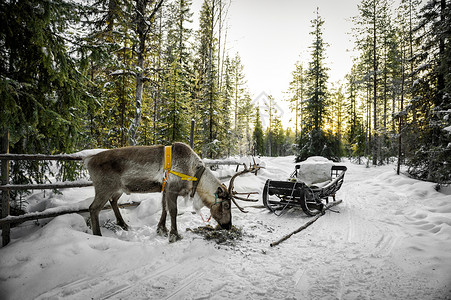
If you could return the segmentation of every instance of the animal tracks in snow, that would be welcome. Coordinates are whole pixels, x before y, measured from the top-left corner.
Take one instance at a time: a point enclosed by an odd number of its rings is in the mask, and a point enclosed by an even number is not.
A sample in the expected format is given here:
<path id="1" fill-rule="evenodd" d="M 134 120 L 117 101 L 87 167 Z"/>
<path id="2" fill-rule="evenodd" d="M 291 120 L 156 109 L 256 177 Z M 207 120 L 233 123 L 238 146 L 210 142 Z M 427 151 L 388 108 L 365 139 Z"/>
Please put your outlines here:
<path id="1" fill-rule="evenodd" d="M 127 271 L 121 270 L 106 271 L 97 273 L 80 279 L 74 282 L 67 284 L 58 286 L 52 290 L 41 295 L 36 299 L 47 299 L 64 297 L 66 299 L 77 299 L 93 297 L 96 299 L 107 299 L 124 292 L 132 288 L 141 282 L 147 281 L 173 269 L 177 267 L 176 263 L 171 265 L 165 265 L 154 270 L 153 269 L 154 265 L 148 265 L 138 268 L 134 268 Z M 120 282 L 115 282 L 115 280 L 120 278 Z"/>

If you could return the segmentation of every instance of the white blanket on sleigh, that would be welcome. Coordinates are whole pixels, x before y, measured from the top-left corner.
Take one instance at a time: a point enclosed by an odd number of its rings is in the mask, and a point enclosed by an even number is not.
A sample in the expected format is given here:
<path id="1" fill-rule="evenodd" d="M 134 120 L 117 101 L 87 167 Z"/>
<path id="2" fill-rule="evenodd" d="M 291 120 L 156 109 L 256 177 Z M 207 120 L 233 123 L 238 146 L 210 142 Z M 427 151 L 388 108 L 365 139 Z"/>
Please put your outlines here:
<path id="1" fill-rule="evenodd" d="M 311 185 L 321 183 L 325 183 L 329 182 L 332 178 L 331 177 L 331 169 L 334 163 L 326 158 L 319 156 L 312 156 L 304 161 L 299 163 L 301 169 L 298 169 L 297 178 L 298 181 L 301 181 L 308 185 Z"/>

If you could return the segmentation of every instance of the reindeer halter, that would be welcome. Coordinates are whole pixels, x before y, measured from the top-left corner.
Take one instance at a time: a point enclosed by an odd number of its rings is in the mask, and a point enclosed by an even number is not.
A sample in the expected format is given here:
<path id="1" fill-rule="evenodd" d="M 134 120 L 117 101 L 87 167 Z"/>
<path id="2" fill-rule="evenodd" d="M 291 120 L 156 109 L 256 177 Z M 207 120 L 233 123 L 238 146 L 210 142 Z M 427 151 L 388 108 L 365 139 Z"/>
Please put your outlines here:
<path id="1" fill-rule="evenodd" d="M 194 196 L 198 183 L 205 169 L 205 167 L 201 166 L 196 172 L 195 176 L 191 176 L 178 172 L 171 170 L 172 164 L 172 146 L 165 146 L 164 153 L 164 175 L 162 185 L 162 191 L 163 193 L 166 183 L 168 180 L 169 173 L 173 174 L 177 176 L 182 180 L 187 181 L 193 181 L 193 186 L 191 196 L 192 197 Z"/>

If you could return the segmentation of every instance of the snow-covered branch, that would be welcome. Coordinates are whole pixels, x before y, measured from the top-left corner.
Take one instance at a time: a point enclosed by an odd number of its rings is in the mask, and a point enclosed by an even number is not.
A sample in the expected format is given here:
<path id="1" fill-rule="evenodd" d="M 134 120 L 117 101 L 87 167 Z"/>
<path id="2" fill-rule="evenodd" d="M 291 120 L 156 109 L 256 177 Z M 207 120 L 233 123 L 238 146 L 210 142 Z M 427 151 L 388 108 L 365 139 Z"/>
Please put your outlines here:
<path id="1" fill-rule="evenodd" d="M 138 75 L 134 72 L 129 70 L 124 70 L 120 69 L 115 71 L 114 71 L 109 74 L 112 76 L 123 76 L 130 75 L 135 77 Z"/>

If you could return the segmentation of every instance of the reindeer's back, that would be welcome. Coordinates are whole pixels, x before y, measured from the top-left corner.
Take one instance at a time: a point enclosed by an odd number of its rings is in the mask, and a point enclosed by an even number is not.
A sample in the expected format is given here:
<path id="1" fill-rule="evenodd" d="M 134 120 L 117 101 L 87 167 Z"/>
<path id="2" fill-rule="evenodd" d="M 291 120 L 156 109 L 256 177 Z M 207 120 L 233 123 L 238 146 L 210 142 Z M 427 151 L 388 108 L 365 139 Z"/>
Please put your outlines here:
<path id="1" fill-rule="evenodd" d="M 164 146 L 158 145 L 160 146 L 147 146 L 129 147 L 107 150 L 86 158 L 84 161 L 94 183 L 100 180 L 113 180 L 116 178 L 139 175 L 142 176 L 149 172 L 155 173 L 161 171 L 163 165 L 164 153 Z"/>

